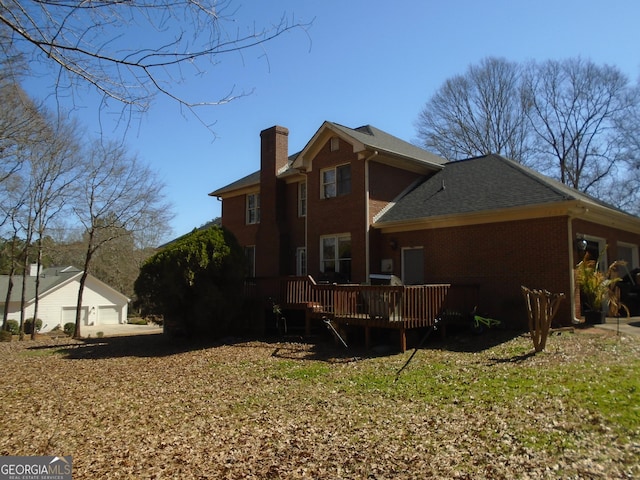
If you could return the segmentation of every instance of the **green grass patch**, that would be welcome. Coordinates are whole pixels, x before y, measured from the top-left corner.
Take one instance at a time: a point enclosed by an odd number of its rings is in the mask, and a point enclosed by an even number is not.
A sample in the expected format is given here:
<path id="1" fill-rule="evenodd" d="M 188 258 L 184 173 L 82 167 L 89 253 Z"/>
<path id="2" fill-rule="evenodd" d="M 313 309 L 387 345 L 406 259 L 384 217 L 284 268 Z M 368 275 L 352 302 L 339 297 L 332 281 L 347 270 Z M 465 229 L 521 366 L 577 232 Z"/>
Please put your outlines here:
<path id="1" fill-rule="evenodd" d="M 270 376 L 275 378 L 292 380 L 304 382 L 317 382 L 328 376 L 331 372 L 331 368 L 328 364 L 321 362 L 298 362 L 291 360 L 283 360 L 274 365 Z"/>
<path id="2" fill-rule="evenodd" d="M 53 355 L 62 355 L 67 353 L 66 348 L 61 348 L 42 348 L 26 349 L 19 352 L 19 355 L 23 357 L 45 357 Z"/>

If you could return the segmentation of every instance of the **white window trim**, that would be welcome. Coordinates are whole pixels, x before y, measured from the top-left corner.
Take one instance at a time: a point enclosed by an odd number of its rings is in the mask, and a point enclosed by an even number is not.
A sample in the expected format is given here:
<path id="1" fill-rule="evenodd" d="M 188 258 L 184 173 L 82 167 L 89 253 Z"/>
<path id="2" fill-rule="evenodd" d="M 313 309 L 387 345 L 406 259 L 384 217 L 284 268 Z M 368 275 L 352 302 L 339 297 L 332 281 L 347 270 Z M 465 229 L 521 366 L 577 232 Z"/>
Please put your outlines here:
<path id="1" fill-rule="evenodd" d="M 640 267 L 640 263 L 638 245 L 631 243 L 621 241 L 617 241 L 617 246 L 631 249 L 632 255 L 632 265 L 627 265 L 628 270 L 632 270 L 636 268 Z"/>
<path id="2" fill-rule="evenodd" d="M 598 266 L 601 271 L 605 272 L 608 267 L 609 263 L 608 259 L 609 253 L 606 248 L 607 242 L 605 238 L 590 235 L 586 235 L 578 234 L 578 238 L 583 238 L 588 241 L 598 244 L 598 254 L 603 253 L 603 257 L 599 259 L 597 258 L 591 259 L 596 261 L 600 260 Z M 577 261 L 582 261 L 583 259 L 581 256 Z"/>
<path id="3" fill-rule="evenodd" d="M 307 181 L 302 181 L 304 182 L 299 182 L 298 187 L 298 217 L 306 217 L 307 211 L 307 204 L 308 206 L 307 200 L 308 196 Z M 305 194 L 303 196 L 303 189 Z M 304 189 L 303 188 L 304 185 Z"/>
<path id="4" fill-rule="evenodd" d="M 298 247 L 296 251 L 296 272 L 297 276 L 305 276 L 307 273 L 307 256 L 306 247 Z"/>
<path id="5" fill-rule="evenodd" d="M 245 204 L 245 220 L 246 224 L 260 224 L 260 192 L 253 192 L 246 195 Z M 250 216 L 250 206 L 249 208 L 250 197 L 254 197 L 256 204 L 254 208 L 256 215 L 255 221 L 251 221 Z"/>
<path id="6" fill-rule="evenodd" d="M 339 273 L 344 273 L 339 271 L 340 262 L 341 258 L 339 256 L 339 243 L 340 239 L 347 239 L 352 240 L 351 233 L 342 233 L 340 234 L 324 235 L 320 237 L 320 270 L 322 273 L 326 273 L 324 267 L 325 266 L 324 257 L 323 240 L 331 238 L 336 240 L 335 248 L 336 246 L 336 256 L 334 259 L 334 272 Z M 353 261 L 352 256 L 349 260 Z"/>
<path id="7" fill-rule="evenodd" d="M 338 194 L 338 169 L 342 167 L 351 166 L 350 162 L 342 164 L 320 170 L 320 194 L 322 199 L 335 198 L 345 195 L 346 194 Z M 325 196 L 325 185 L 331 185 L 328 183 L 325 184 L 324 179 L 324 173 L 330 171 L 334 171 L 334 181 L 333 183 L 335 191 L 335 195 L 331 196 Z M 350 185 L 350 191 L 352 186 Z"/>

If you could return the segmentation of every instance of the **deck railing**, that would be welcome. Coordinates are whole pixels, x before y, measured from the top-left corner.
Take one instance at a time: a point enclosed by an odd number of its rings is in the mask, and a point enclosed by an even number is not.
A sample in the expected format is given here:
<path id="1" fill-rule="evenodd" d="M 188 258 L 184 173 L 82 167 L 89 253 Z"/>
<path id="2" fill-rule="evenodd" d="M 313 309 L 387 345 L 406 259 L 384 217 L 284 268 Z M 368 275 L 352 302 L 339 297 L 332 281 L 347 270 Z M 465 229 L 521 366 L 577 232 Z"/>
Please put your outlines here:
<path id="1" fill-rule="evenodd" d="M 450 284 L 440 284 L 405 286 L 318 284 L 310 277 L 289 277 L 284 279 L 281 290 L 284 294 L 283 305 L 287 307 L 301 306 L 312 310 L 319 315 L 326 315 L 338 320 L 348 320 L 352 323 L 392 327 L 412 328 L 430 326 L 442 309 L 450 288 Z"/>

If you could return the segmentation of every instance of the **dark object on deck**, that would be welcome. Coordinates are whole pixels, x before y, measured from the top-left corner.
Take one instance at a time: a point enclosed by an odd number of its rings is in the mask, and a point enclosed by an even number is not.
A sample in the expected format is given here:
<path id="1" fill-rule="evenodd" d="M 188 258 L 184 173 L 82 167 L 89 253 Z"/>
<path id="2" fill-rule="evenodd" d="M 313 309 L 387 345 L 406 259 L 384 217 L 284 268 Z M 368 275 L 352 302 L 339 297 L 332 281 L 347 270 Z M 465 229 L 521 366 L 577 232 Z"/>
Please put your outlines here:
<path id="1" fill-rule="evenodd" d="M 402 286 L 403 284 L 400 278 L 394 275 L 386 274 L 369 274 L 370 285 L 381 285 L 398 286 Z"/>

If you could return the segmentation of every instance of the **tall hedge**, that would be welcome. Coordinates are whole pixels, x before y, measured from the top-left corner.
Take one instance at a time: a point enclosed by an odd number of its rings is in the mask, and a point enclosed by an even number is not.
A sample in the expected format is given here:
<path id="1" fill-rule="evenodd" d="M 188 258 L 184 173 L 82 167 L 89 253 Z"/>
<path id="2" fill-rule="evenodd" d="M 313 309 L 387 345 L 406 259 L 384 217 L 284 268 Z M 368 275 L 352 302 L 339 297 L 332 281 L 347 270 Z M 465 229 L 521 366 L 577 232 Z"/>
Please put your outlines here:
<path id="1" fill-rule="evenodd" d="M 183 332 L 188 335 L 206 335 L 217 336 L 237 331 L 240 320 L 242 292 L 245 268 L 245 257 L 242 249 L 229 231 L 217 225 L 203 230 L 197 230 L 170 244 L 146 261 L 134 286 L 139 306 L 143 315 L 160 315 L 164 317 L 165 331 L 174 332 Z"/>

